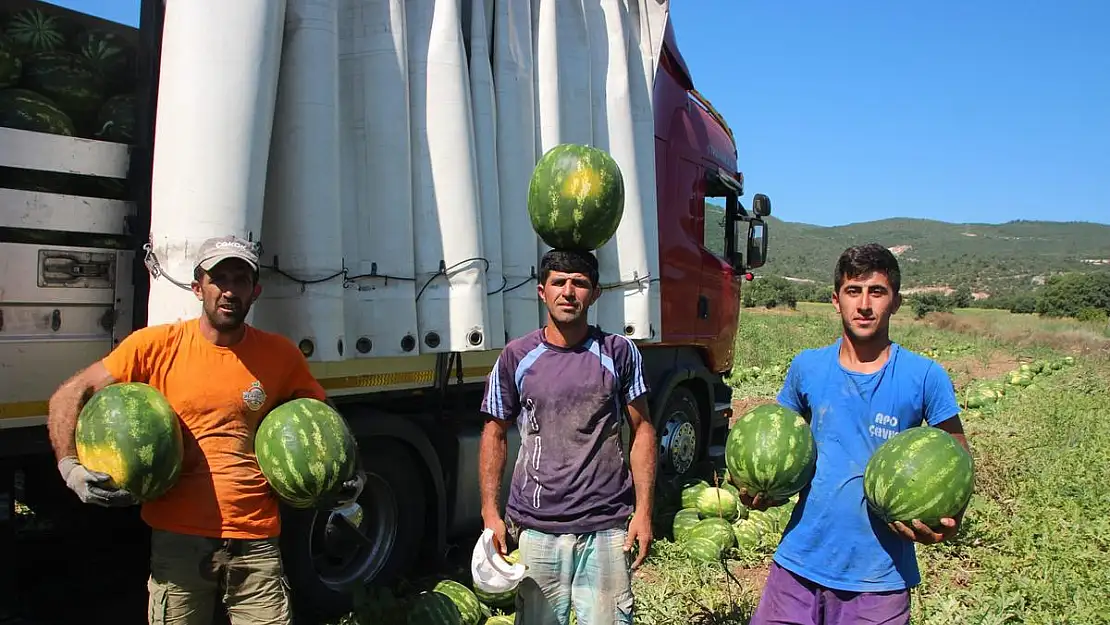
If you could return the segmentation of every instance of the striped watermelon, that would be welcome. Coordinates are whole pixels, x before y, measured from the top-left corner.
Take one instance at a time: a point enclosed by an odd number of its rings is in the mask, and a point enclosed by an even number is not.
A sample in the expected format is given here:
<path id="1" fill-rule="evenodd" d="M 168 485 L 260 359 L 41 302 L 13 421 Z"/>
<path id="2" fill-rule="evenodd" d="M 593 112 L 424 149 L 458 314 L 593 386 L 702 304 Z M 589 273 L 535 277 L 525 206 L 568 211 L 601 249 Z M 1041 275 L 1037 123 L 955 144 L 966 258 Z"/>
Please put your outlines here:
<path id="1" fill-rule="evenodd" d="M 461 625 L 478 625 L 483 615 L 483 607 L 475 594 L 469 588 L 458 582 L 448 578 L 437 583 L 433 591 L 449 598 L 459 612 Z"/>
<path id="2" fill-rule="evenodd" d="M 759 547 L 761 543 L 762 531 L 758 524 L 749 520 L 741 520 L 733 524 L 732 528 L 737 547 L 743 550 L 753 550 Z"/>
<path id="3" fill-rule="evenodd" d="M 516 595 L 516 590 L 510 590 L 497 593 L 492 593 L 486 592 L 477 587 L 472 587 L 472 591 L 477 599 L 482 603 L 493 608 L 508 608 L 514 606 Z"/>
<path id="4" fill-rule="evenodd" d="M 781 405 L 766 404 L 753 408 L 738 419 L 730 429 L 726 440 L 725 461 L 733 481 L 753 496 L 758 495 L 774 501 L 781 501 L 798 492 L 808 484 L 816 469 L 816 445 L 809 425 L 801 415 Z"/>
<path id="5" fill-rule="evenodd" d="M 95 122 L 96 117 L 105 98 L 105 80 L 94 65 L 87 59 L 74 53 L 62 50 L 35 52 L 23 58 L 21 86 L 45 95 L 70 116 L 80 128 Z"/>
<path id="6" fill-rule="evenodd" d="M 751 510 L 748 517 L 748 522 L 752 524 L 759 529 L 761 534 L 773 533 L 780 531 L 773 515 L 769 511 Z"/>
<path id="7" fill-rule="evenodd" d="M 735 545 L 735 537 L 733 532 L 731 523 L 721 518 L 708 518 L 700 521 L 693 526 L 686 535 L 686 541 L 698 538 L 704 538 L 712 541 L 719 546 L 722 550 L 731 547 Z"/>
<path id="8" fill-rule="evenodd" d="M 672 533 L 676 541 L 681 541 L 685 539 L 691 529 L 701 520 L 698 511 L 694 508 L 687 508 L 677 512 L 672 524 Z"/>
<path id="9" fill-rule="evenodd" d="M 970 500 L 974 485 L 974 471 L 972 457 L 956 438 L 943 430 L 928 426 L 909 428 L 892 437 L 879 446 L 867 463 L 864 473 L 864 492 L 870 508 L 885 522 L 901 521 L 907 524 L 917 518 L 930 527 L 939 527 L 940 519 L 954 516 L 962 510 Z"/>
<path id="10" fill-rule="evenodd" d="M 719 544 L 707 538 L 701 537 L 692 537 L 685 541 L 682 546 L 683 550 L 696 561 L 705 562 L 716 562 L 720 560 L 724 550 Z"/>
<path id="11" fill-rule="evenodd" d="M 136 113 L 136 96 L 131 92 L 114 96 L 105 101 L 98 112 L 96 137 L 101 140 L 119 143 L 132 143 L 135 139 Z"/>
<path id="12" fill-rule="evenodd" d="M 62 48 L 66 42 L 63 20 L 46 12 L 36 9 L 24 9 L 13 14 L 9 21 L 5 32 L 11 41 L 20 49 L 26 51 L 50 51 Z"/>
<path id="13" fill-rule="evenodd" d="M 264 417 L 255 435 L 255 451 L 261 470 L 278 496 L 292 507 L 305 509 L 316 506 L 322 499 L 337 492 L 343 482 L 351 478 L 356 470 L 357 444 L 343 417 L 326 403 L 312 398 L 300 398 L 278 405 Z"/>
<path id="14" fill-rule="evenodd" d="M 737 497 L 725 489 L 713 487 L 709 487 L 702 490 L 696 502 L 696 507 L 701 518 L 719 517 L 729 521 L 735 520 L 738 516 L 739 501 Z"/>
<path id="15" fill-rule="evenodd" d="M 553 147 L 544 154 L 534 168 L 529 187 L 527 206 L 533 229 L 548 246 L 558 249 L 596 250 L 609 241 L 616 232 L 623 216 L 624 198 L 624 185 L 620 168 L 607 152 L 590 146 L 566 143 Z"/>
<path id="16" fill-rule="evenodd" d="M 486 620 L 484 625 L 515 625 L 515 615 L 495 615 Z"/>
<path id="17" fill-rule="evenodd" d="M 407 624 L 412 625 L 463 625 L 464 621 L 456 604 L 446 595 L 438 592 L 430 591 L 422 591 L 414 598 L 407 612 Z"/>
<path id="18" fill-rule="evenodd" d="M 95 29 L 89 29 L 83 31 L 74 38 L 71 50 L 86 58 L 101 72 L 108 84 L 116 88 L 126 87 L 133 79 L 132 73 L 135 50 L 121 35 Z"/>
<path id="19" fill-rule="evenodd" d="M 129 491 L 141 502 L 157 499 L 174 486 L 180 474 L 183 457 L 183 440 L 179 418 L 163 394 L 153 387 L 143 383 L 128 382 L 109 385 L 93 395 L 80 411 L 75 430 L 75 438 L 78 461 L 90 470 L 108 474 L 115 485 Z"/>
<path id="20" fill-rule="evenodd" d="M 20 88 L 0 89 L 0 127 L 5 127 L 36 132 L 73 136 L 76 132 L 73 122 L 70 117 L 48 98 L 32 91 Z"/>
<path id="21" fill-rule="evenodd" d="M 709 487 L 708 481 L 700 480 L 688 482 L 681 491 L 681 505 L 683 509 L 696 508 L 697 504 L 698 498 L 703 491 Z"/>

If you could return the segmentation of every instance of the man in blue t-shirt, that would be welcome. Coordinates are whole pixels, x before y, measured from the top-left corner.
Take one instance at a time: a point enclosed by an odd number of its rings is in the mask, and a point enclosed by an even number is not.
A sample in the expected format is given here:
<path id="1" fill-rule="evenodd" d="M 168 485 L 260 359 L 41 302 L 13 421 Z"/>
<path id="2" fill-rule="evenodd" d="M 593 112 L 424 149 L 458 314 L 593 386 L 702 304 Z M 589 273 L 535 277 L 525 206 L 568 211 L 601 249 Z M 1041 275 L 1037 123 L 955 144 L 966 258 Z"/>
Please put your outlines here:
<path id="1" fill-rule="evenodd" d="M 479 469 L 484 525 L 494 533 L 494 543 L 503 554 L 508 552 L 508 536 L 515 536 L 528 574 L 517 589 L 516 625 L 567 624 L 572 604 L 579 623 L 632 624 L 633 611 L 631 572 L 646 558 L 652 537 L 651 508 L 656 456 L 655 430 L 648 418 L 647 391 L 640 352 L 631 340 L 587 324 L 588 307 L 601 295 L 596 257 L 589 252 L 551 250 L 541 259 L 538 292 L 547 307 L 549 323 L 507 343 L 490 373 L 481 409 L 487 416 L 480 449 Z M 500 517 L 499 494 L 506 457 L 506 431 L 515 424 L 522 440 L 508 491 L 505 520 Z M 621 430 L 626 411 L 631 433 L 629 463 L 625 464 Z"/>
<path id="2" fill-rule="evenodd" d="M 750 625 L 785 624 L 833 625 L 854 623 L 905 624 L 909 622 L 909 589 L 921 582 L 913 542 L 933 544 L 955 535 L 962 512 L 954 519 L 943 519 L 941 527 L 931 528 L 916 520 L 911 526 L 884 523 L 868 511 L 862 484 L 865 465 L 879 445 L 897 433 L 924 423 L 949 432 L 967 448 L 953 385 L 945 370 L 938 363 L 903 348 L 889 339 L 889 321 L 900 305 L 900 273 L 896 257 L 883 246 L 872 244 L 849 248 L 839 258 L 835 271 L 833 303 L 842 318 L 843 334 L 830 346 L 802 351 L 793 359 L 777 402 L 802 414 L 809 421 L 818 449 L 816 472 L 810 484 L 802 492 L 776 552 L 761 600 Z M 742 492 L 741 500 L 751 508 L 762 509 L 784 503 L 761 501 Z"/>

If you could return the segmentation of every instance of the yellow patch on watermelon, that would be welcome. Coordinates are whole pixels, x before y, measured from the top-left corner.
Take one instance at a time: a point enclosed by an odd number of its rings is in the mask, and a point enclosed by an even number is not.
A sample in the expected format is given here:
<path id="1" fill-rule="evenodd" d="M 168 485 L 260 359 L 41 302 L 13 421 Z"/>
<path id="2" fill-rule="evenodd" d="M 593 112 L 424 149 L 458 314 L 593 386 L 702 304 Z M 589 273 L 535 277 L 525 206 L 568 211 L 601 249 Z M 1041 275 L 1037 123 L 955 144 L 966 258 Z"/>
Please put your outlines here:
<path id="1" fill-rule="evenodd" d="M 103 445 L 92 446 L 85 444 L 77 443 L 77 453 L 79 462 L 90 471 L 100 472 L 109 475 L 113 486 L 118 486 L 128 481 L 131 476 L 122 456 L 118 450 L 107 444 Z"/>
<path id="2" fill-rule="evenodd" d="M 600 177 L 595 170 L 587 168 L 580 168 L 568 175 L 563 182 L 562 193 L 566 196 L 573 197 L 579 202 L 589 197 L 592 191 L 600 187 L 601 182 Z"/>

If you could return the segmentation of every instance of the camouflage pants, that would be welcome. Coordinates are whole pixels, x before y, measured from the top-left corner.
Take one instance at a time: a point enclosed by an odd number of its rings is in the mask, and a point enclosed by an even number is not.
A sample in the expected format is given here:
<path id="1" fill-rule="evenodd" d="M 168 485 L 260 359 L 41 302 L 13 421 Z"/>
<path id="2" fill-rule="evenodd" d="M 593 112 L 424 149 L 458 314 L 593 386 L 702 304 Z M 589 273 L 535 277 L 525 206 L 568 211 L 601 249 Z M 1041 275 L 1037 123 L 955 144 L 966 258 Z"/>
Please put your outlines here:
<path id="1" fill-rule="evenodd" d="M 277 539 L 251 540 L 217 539 L 153 530 L 151 545 L 151 574 L 149 580 L 148 625 L 211 625 L 218 601 L 226 607 L 231 625 L 290 625 L 292 619 L 288 586 L 281 560 Z"/>

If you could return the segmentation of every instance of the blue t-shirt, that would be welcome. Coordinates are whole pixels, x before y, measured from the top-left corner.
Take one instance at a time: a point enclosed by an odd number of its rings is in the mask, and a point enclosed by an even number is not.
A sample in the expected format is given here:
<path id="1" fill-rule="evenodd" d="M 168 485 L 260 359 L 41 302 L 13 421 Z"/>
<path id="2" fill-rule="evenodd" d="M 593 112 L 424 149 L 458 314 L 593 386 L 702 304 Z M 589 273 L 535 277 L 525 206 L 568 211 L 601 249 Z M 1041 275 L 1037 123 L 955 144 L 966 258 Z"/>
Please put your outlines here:
<path id="1" fill-rule="evenodd" d="M 504 348 L 488 378 L 481 411 L 498 419 L 515 422 L 522 438 L 506 501 L 506 516 L 522 527 L 549 533 L 589 533 L 624 525 L 634 508 L 634 487 L 629 467 L 625 461 L 620 431 L 627 405 L 648 392 L 640 352 L 632 340 L 591 327 L 591 333 L 581 345 L 563 348 L 545 341 L 543 327 L 511 341 Z"/>
<path id="2" fill-rule="evenodd" d="M 793 359 L 777 402 L 804 415 L 810 422 L 818 451 L 815 476 L 802 492 L 773 559 L 792 572 L 828 588 L 857 592 L 878 592 L 910 588 L 921 582 L 913 542 L 899 536 L 868 510 L 863 488 L 863 473 L 870 456 L 885 440 L 924 421 L 934 426 L 960 413 L 952 382 L 944 369 L 936 362 L 892 344 L 887 363 L 876 373 L 864 374 L 846 370 L 839 362 L 840 339 L 829 346 L 803 351 Z"/>

